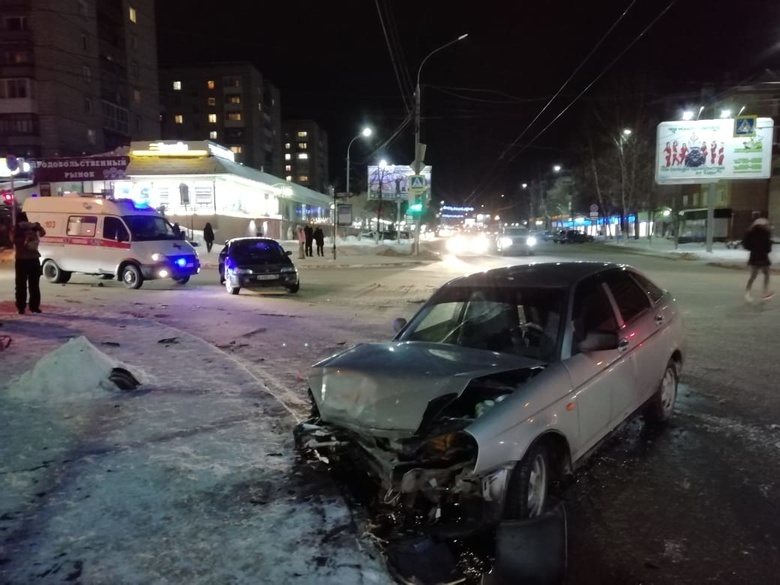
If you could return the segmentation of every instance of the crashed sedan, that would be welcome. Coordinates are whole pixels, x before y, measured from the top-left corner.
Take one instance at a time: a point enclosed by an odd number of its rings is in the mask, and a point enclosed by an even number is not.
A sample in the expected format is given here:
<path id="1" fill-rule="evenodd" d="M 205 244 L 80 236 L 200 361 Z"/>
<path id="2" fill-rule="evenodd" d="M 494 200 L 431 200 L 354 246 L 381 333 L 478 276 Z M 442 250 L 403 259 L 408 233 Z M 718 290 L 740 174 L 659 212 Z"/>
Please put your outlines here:
<path id="1" fill-rule="evenodd" d="M 565 478 L 608 435 L 635 413 L 642 413 L 649 422 L 664 422 L 672 416 L 679 377 L 686 355 L 686 339 L 680 311 L 674 297 L 628 266 L 590 262 L 569 262 L 504 267 L 458 278 L 442 286 L 409 322 L 396 320 L 397 336 L 388 343 L 359 344 L 314 365 L 309 380 L 313 416 L 294 429 L 298 450 L 332 462 L 347 460 L 376 479 L 386 502 L 396 502 L 431 525 L 449 518 L 481 527 L 505 520 L 540 516 L 549 505 L 553 482 Z"/>

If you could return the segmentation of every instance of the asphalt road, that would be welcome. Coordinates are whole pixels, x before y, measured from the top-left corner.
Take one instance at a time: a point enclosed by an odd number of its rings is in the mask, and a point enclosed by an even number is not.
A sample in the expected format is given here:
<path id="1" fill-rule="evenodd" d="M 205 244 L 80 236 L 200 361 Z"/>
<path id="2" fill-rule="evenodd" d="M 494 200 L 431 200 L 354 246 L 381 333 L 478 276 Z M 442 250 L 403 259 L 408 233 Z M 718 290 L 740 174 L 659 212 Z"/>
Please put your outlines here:
<path id="1" fill-rule="evenodd" d="M 780 419 L 780 365 L 780 297 L 752 307 L 742 301 L 745 273 L 687 262 L 629 254 L 597 245 L 545 246 L 532 261 L 572 259 L 619 261 L 634 265 L 677 296 L 683 308 L 689 336 L 689 353 L 675 419 L 661 432 L 650 432 L 636 421 L 606 444 L 577 475 L 577 483 L 564 494 L 570 521 L 568 583 L 593 584 L 776 583 L 780 559 Z M 335 269 L 301 267 L 302 290 L 296 295 L 282 293 L 228 295 L 217 283 L 216 270 L 206 270 L 184 287 L 155 281 L 134 292 L 114 282 L 76 275 L 68 286 L 43 285 L 44 311 L 77 303 L 154 319 L 197 335 L 257 367 L 270 389 L 301 396 L 306 392 L 305 378 L 310 363 L 354 342 L 390 339 L 392 318 L 410 316 L 437 286 L 456 275 L 527 259 L 489 256 L 451 259 L 416 267 L 349 268 Z M 0 271 L 0 290 L 11 292 L 12 275 L 5 264 Z"/>

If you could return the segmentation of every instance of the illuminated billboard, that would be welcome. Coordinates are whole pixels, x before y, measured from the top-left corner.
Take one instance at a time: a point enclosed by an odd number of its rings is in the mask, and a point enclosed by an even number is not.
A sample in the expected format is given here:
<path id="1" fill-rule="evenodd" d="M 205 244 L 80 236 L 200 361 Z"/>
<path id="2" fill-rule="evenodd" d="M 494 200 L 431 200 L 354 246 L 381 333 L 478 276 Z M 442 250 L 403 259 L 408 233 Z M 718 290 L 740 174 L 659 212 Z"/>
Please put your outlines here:
<path id="1" fill-rule="evenodd" d="M 378 200 L 381 192 L 381 200 L 409 200 L 411 193 L 420 193 L 420 191 L 413 191 L 413 182 L 411 178 L 416 174 L 409 165 L 388 165 L 383 166 L 375 165 L 368 166 L 368 198 Z M 427 188 L 427 193 L 430 194 L 431 178 L 431 166 L 425 166 L 420 174 L 424 177 Z"/>
<path id="2" fill-rule="evenodd" d="M 773 137 L 773 119 L 746 116 L 726 119 L 662 122 L 657 128 L 656 182 L 660 184 L 691 184 L 734 179 L 768 179 L 771 175 L 771 164 Z"/>

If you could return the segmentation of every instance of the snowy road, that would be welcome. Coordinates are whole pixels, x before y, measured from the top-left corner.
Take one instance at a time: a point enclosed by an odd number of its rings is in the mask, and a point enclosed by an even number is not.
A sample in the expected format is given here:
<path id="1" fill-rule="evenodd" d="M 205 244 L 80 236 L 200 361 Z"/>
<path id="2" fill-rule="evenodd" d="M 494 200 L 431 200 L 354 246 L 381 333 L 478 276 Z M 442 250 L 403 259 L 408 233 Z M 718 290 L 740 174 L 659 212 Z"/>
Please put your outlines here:
<path id="1" fill-rule="evenodd" d="M 9 302 L 0 303 L 0 319 L 19 342 L 0 356 L 0 372 L 7 381 L 31 367 L 37 357 L 82 332 L 102 351 L 139 367 L 150 380 L 142 393 L 54 405 L 0 395 L 0 428 L 4 429 L 0 465 L 0 577 L 9 583 L 61 583 L 69 575 L 83 583 L 245 583 L 268 582 L 333 583 L 387 583 L 389 577 L 334 487 L 307 476 L 292 464 L 290 432 L 295 416 L 306 416 L 305 381 L 309 364 L 351 343 L 390 338 L 392 317 L 409 317 L 438 285 L 455 275 L 512 260 L 471 258 L 411 268 L 302 269 L 302 291 L 294 297 L 283 293 L 227 295 L 216 283 L 215 271 L 208 271 L 185 287 L 150 282 L 137 292 L 82 276 L 65 286 L 43 285 L 45 315 L 16 317 Z M 686 311 L 691 346 L 680 406 L 681 414 L 665 432 L 652 436 L 636 424 L 601 451 L 581 474 L 569 498 L 571 526 L 571 583 L 651 583 L 770 582 L 780 561 L 775 510 L 780 503 L 778 453 L 779 372 L 774 359 L 780 347 L 780 313 L 771 303 L 758 309 L 740 304 L 741 273 L 578 246 L 564 253 L 584 258 L 621 258 L 643 269 L 678 295 Z M 10 291 L 10 274 L 0 269 L 0 289 Z M 176 336 L 179 343 L 157 343 Z"/>

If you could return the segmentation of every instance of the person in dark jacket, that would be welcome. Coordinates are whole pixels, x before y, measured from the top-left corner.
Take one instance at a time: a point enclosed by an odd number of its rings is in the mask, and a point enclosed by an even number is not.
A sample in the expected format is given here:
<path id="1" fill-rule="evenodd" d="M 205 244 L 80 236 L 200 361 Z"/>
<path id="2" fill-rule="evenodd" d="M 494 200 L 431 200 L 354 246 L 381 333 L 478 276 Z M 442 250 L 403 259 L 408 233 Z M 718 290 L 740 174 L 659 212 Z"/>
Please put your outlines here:
<path id="1" fill-rule="evenodd" d="M 40 284 L 41 268 L 38 249 L 41 237 L 45 236 L 46 232 L 39 223 L 30 223 L 25 212 L 21 212 L 17 217 L 17 222 L 11 232 L 11 236 L 15 250 L 15 282 L 16 304 L 19 315 L 24 313 L 28 303 L 28 289 L 29 291 L 29 308 L 32 313 L 41 313 L 40 305 L 41 301 Z"/>
<path id="2" fill-rule="evenodd" d="M 319 226 L 314 229 L 313 238 L 316 244 L 316 248 L 317 256 L 324 256 L 324 234 L 322 229 Z"/>
<path id="3" fill-rule="evenodd" d="M 311 226 L 307 224 L 304 228 L 305 240 L 305 254 L 309 257 L 313 256 L 313 234 L 314 230 Z"/>
<path id="4" fill-rule="evenodd" d="M 760 271 L 764 275 L 763 299 L 769 299 L 775 294 L 769 290 L 771 261 L 770 256 L 772 248 L 772 236 L 769 223 L 766 218 L 757 218 L 745 235 L 742 242 L 743 248 L 750 252 L 748 262 L 751 272 L 746 288 L 745 297 L 746 301 L 752 302 L 753 298 L 751 292 L 752 286 Z"/>
<path id="5" fill-rule="evenodd" d="M 210 253 L 215 239 L 214 231 L 210 222 L 207 222 L 204 227 L 203 234 L 204 239 L 207 248 L 207 252 Z"/>

